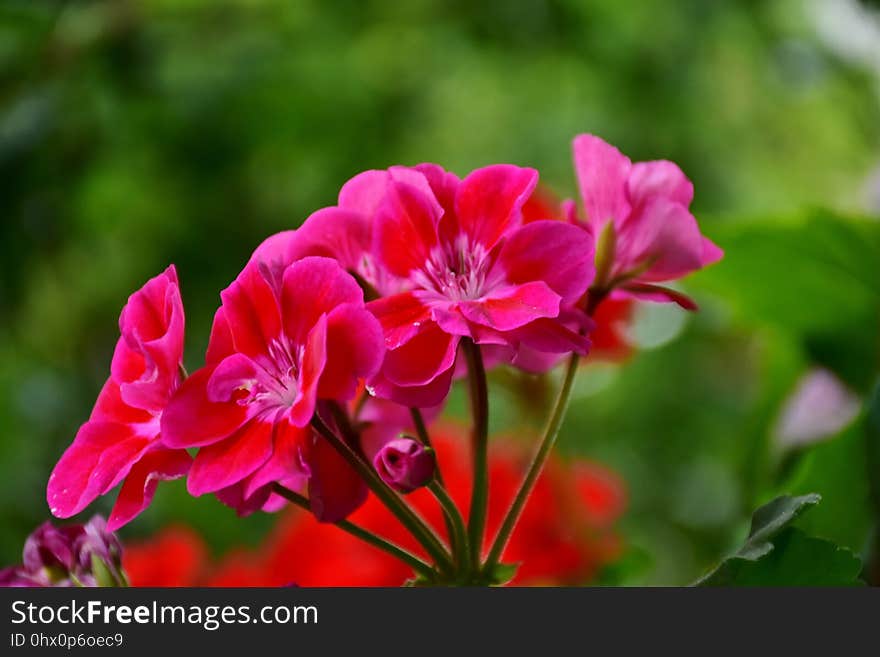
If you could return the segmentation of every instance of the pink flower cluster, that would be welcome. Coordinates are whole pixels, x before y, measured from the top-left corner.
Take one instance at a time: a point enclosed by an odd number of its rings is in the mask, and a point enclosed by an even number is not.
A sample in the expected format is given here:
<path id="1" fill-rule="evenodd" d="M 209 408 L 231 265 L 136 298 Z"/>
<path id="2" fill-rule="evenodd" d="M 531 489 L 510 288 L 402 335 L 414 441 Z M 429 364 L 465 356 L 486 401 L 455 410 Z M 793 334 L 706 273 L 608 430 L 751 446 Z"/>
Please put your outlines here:
<path id="1" fill-rule="evenodd" d="M 503 163 L 478 169 L 461 178 L 433 164 L 359 173 L 341 188 L 336 205 L 314 212 L 299 229 L 276 234 L 260 245 L 237 278 L 220 295 L 204 365 L 186 378 L 182 365 L 184 316 L 175 268 L 171 267 L 131 296 L 120 317 L 121 336 L 111 363 L 111 372 L 93 412 L 55 468 L 47 490 L 52 513 L 66 518 L 123 483 L 108 525 L 115 530 L 148 506 L 158 480 L 185 476 L 192 495 L 211 493 L 241 513 L 278 509 L 288 501 L 276 492 L 278 485 L 306 496 L 317 519 L 335 523 L 364 503 L 368 490 L 363 478 L 315 426 L 328 426 L 393 489 L 405 492 L 429 482 L 434 466 L 430 448 L 399 434 L 410 426 L 409 408 L 437 409 L 463 370 L 461 344 L 475 344 L 489 366 L 507 364 L 529 370 L 545 369 L 566 353 L 587 354 L 591 325 L 584 296 L 630 295 L 691 305 L 681 294 L 659 286 L 719 259 L 721 251 L 702 236 L 688 208 L 694 191 L 684 174 L 671 162 L 632 163 L 596 136 L 583 135 L 574 140 L 575 165 L 583 203 L 583 215 L 569 202 L 558 215 L 524 222 L 523 209 L 536 191 L 537 171 Z"/>

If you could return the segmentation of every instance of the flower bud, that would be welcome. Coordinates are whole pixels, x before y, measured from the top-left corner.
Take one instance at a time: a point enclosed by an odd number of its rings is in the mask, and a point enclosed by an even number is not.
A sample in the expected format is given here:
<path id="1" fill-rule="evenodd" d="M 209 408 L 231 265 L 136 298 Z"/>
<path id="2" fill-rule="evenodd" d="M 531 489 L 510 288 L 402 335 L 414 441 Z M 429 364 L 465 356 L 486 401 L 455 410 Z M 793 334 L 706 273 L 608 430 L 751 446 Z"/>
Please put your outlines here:
<path id="1" fill-rule="evenodd" d="M 418 441 L 407 437 L 400 437 L 389 441 L 380 448 L 373 458 L 373 465 L 383 481 L 396 490 L 403 493 L 407 493 L 425 485 L 433 478 L 435 467 L 435 456 L 432 450 L 428 448 Z"/>

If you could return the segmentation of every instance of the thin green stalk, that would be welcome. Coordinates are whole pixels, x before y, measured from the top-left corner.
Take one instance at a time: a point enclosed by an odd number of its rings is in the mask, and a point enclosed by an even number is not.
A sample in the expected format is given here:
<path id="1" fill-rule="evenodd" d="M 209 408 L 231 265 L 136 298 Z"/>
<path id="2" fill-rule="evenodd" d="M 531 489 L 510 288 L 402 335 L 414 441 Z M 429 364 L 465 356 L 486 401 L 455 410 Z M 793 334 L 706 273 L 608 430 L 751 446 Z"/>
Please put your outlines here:
<path id="1" fill-rule="evenodd" d="M 466 580 L 470 571 L 470 559 L 467 530 L 463 519 L 455 503 L 449 495 L 446 489 L 435 480 L 430 483 L 428 487 L 440 505 L 444 513 L 454 550 L 456 563 L 458 567 L 458 575 Z"/>
<path id="2" fill-rule="evenodd" d="M 468 525 L 471 565 L 474 572 L 479 571 L 483 539 L 485 531 L 489 489 L 488 464 L 488 394 L 486 374 L 481 352 L 479 346 L 469 339 L 464 339 L 462 343 L 468 367 L 468 376 L 473 422 L 473 490 L 471 500 Z"/>
<path id="3" fill-rule="evenodd" d="M 484 572 L 489 573 L 498 562 L 505 548 L 524 506 L 547 459 L 554 444 L 566 412 L 580 357 L 573 353 L 569 359 L 563 383 L 556 401 L 539 447 L 530 465 L 523 482 L 511 506 L 495 539 L 486 562 Z"/>
<path id="4" fill-rule="evenodd" d="M 572 354 L 569 359 L 563 381 L 539 447 L 530 465 L 523 482 L 495 538 L 486 561 L 483 572 L 488 575 L 500 559 L 503 552 L 521 514 L 525 504 L 550 453 L 557 437 L 567 410 L 580 358 L 577 354 Z M 610 291 L 609 287 L 594 287 L 588 291 L 585 313 L 591 317 Z"/>
<path id="5" fill-rule="evenodd" d="M 450 573 L 453 568 L 450 556 L 436 535 L 390 487 L 382 481 L 369 464 L 364 461 L 354 449 L 327 427 L 316 414 L 312 421 L 312 425 L 355 470 L 374 493 L 424 547 L 442 570 Z"/>
<path id="6" fill-rule="evenodd" d="M 408 551 L 365 529 L 347 520 L 342 520 L 334 523 L 337 527 L 406 563 L 418 573 L 428 578 L 433 579 L 436 573 L 429 565 Z M 285 498 L 297 506 L 310 511 L 310 504 L 307 498 L 276 483 L 273 487 L 273 492 Z"/>

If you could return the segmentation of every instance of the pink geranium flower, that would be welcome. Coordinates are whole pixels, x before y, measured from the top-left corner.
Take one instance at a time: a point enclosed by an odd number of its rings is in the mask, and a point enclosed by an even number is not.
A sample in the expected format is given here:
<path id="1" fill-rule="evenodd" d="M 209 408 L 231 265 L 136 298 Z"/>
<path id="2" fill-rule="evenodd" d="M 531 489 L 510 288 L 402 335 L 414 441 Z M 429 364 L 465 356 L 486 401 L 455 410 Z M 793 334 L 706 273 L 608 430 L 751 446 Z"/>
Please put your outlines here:
<path id="1" fill-rule="evenodd" d="M 297 491 L 308 485 L 312 509 L 321 520 L 338 521 L 363 502 L 367 491 L 362 481 L 335 450 L 309 428 L 319 400 L 351 400 L 362 380 L 376 373 L 384 353 L 380 324 L 364 307 L 363 292 L 353 278 L 332 259 L 311 256 L 285 266 L 270 242 L 260 248 L 233 284 L 221 293 L 222 305 L 216 313 L 204 368 L 195 372 L 180 388 L 162 416 L 162 431 L 167 443 L 176 447 L 200 447 L 188 477 L 188 490 L 194 495 L 216 493 L 221 500 L 245 513 L 261 508 L 275 510 L 285 501 L 270 491 L 275 482 Z"/>
<path id="2" fill-rule="evenodd" d="M 50 476 L 46 498 L 54 516 L 65 518 L 77 514 L 96 498 L 124 482 L 107 524 L 109 530 L 114 531 L 140 513 L 151 502 L 158 481 L 182 477 L 189 468 L 191 459 L 185 450 L 169 448 L 163 442 L 160 430 L 160 419 L 166 404 L 180 383 L 185 319 L 175 267 L 171 266 L 163 273 L 149 281 L 130 297 L 120 316 L 120 335 L 111 364 L 111 375 L 100 393 L 90 419 L 79 430 L 72 444 L 64 453 Z"/>
<path id="3" fill-rule="evenodd" d="M 517 354 L 526 349 L 552 353 L 587 352 L 589 341 L 576 330 L 584 319 L 570 308 L 583 295 L 593 276 L 592 241 L 586 233 L 562 222 L 546 220 L 522 224 L 522 208 L 536 187 L 537 171 L 510 165 L 496 165 L 476 170 L 462 180 L 434 164 L 412 168 L 394 167 L 386 171 L 367 171 L 348 182 L 341 191 L 338 206 L 317 211 L 287 243 L 288 258 L 308 254 L 332 255 L 379 296 L 366 306 L 381 321 L 387 350 L 383 367 L 370 386 L 376 394 L 410 406 L 430 406 L 440 403 L 448 392 L 455 370 L 457 348 L 462 337 L 493 348 L 491 352 L 515 363 Z"/>
<path id="4" fill-rule="evenodd" d="M 575 138 L 573 143 L 574 163 L 586 218 L 586 225 L 597 240 L 609 223 L 614 227 L 616 245 L 609 277 L 619 280 L 623 289 L 636 296 L 653 300 L 673 301 L 692 309 L 694 303 L 685 296 L 655 284 L 677 279 L 719 260 L 723 254 L 722 250 L 702 235 L 695 219 L 689 209 L 693 196 L 693 185 L 675 163 L 663 160 L 633 163 L 617 149 L 596 136 L 585 134 Z"/>

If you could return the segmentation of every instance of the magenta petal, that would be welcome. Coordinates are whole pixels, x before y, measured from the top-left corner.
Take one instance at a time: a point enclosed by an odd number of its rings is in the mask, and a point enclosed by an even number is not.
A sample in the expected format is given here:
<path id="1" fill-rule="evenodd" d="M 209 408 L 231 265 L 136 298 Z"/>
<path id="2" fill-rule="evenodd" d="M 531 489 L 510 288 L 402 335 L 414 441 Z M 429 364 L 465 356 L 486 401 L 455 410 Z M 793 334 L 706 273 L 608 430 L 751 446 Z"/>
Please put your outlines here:
<path id="1" fill-rule="evenodd" d="M 371 388 L 378 398 L 390 400 L 408 407 L 424 408 L 435 407 L 443 403 L 449 393 L 456 367 L 451 366 L 446 370 L 441 372 L 432 380 L 428 383 L 423 385 L 406 386 L 396 385 L 383 376 L 381 372 L 371 381 Z"/>
<path id="2" fill-rule="evenodd" d="M 311 511 L 320 522 L 337 522 L 345 518 L 365 501 L 368 493 L 367 485 L 347 461 L 323 438 L 314 436 L 307 452 L 307 464 L 311 473 L 309 481 L 309 496 Z"/>
<path id="3" fill-rule="evenodd" d="M 465 318 L 472 322 L 486 326 L 499 331 L 508 331 L 522 326 L 540 317 L 554 317 L 559 314 L 560 298 L 544 281 L 534 281 L 522 285 L 505 287 L 495 291 L 491 295 L 477 301 L 465 301 L 460 304 L 461 311 Z"/>
<path id="4" fill-rule="evenodd" d="M 141 513 L 151 502 L 159 481 L 176 479 L 185 476 L 193 460 L 185 450 L 156 449 L 148 452 L 131 470 L 125 480 L 107 523 L 107 531 L 115 531 Z"/>
<path id="5" fill-rule="evenodd" d="M 279 335 L 281 328 L 281 315 L 275 290 L 271 280 L 267 280 L 264 270 L 255 262 L 250 262 L 231 285 L 221 292 L 225 318 L 231 334 L 235 350 L 250 356 L 267 353 L 269 343 Z"/>
<path id="6" fill-rule="evenodd" d="M 397 385 L 408 386 L 427 384 L 451 367 L 454 362 L 459 338 L 445 333 L 433 322 L 427 322 L 411 340 L 397 349 L 386 352 L 382 373 L 388 380 Z"/>
<path id="7" fill-rule="evenodd" d="M 398 294 L 379 298 L 367 304 L 367 308 L 380 322 L 384 335 L 385 345 L 390 349 L 395 349 L 409 340 L 419 331 L 422 324 L 430 319 L 431 315 L 430 309 L 411 292 L 406 292 Z"/>
<path id="8" fill-rule="evenodd" d="M 319 383 L 327 361 L 327 315 L 322 315 L 317 321 L 305 342 L 298 380 L 298 388 L 296 398 L 290 408 L 289 414 L 290 420 L 295 426 L 303 427 L 311 423 L 317 401 Z"/>
<path id="9" fill-rule="evenodd" d="M 73 442 L 64 453 L 50 476 L 47 488 L 47 500 L 52 514 L 58 517 L 70 517 L 83 509 L 98 496 L 106 493 L 123 479 L 149 446 L 152 438 L 137 435 L 132 427 L 122 424 L 98 421 L 89 421 L 82 426 Z"/>
<path id="10" fill-rule="evenodd" d="M 363 254 L 369 250 L 371 245 L 371 223 L 369 214 L 335 207 L 330 207 L 313 212 L 296 232 L 289 249 L 292 262 L 308 256 L 321 256 L 335 259 L 347 270 L 358 270 Z"/>
<path id="11" fill-rule="evenodd" d="M 254 386 L 259 376 L 258 367 L 251 359 L 241 353 L 235 353 L 222 360 L 214 369 L 207 382 L 206 391 L 207 400 L 212 403 L 221 403 L 233 401 L 234 394 L 243 388 L 248 389 Z"/>
<path id="12" fill-rule="evenodd" d="M 172 398 L 161 417 L 161 440 L 166 446 L 177 448 L 197 447 L 214 443 L 233 434 L 248 420 L 247 409 L 235 402 L 215 403 L 208 398 L 207 385 L 215 368 L 207 367 L 196 371 L 183 382 Z"/>
<path id="13" fill-rule="evenodd" d="M 703 240 L 695 219 L 685 207 L 678 203 L 661 198 L 635 210 L 620 231 L 617 242 L 618 269 L 626 270 L 638 267 L 648 261 L 652 262 L 648 270 L 639 275 L 639 281 L 662 281 L 677 278 L 700 268 L 702 264 Z"/>
<path id="14" fill-rule="evenodd" d="M 272 439 L 274 422 L 263 418 L 255 418 L 231 437 L 200 449 L 191 467 L 187 482 L 188 491 L 195 496 L 217 491 L 232 485 L 244 479 L 267 461 L 272 453 Z"/>
<path id="15" fill-rule="evenodd" d="M 339 193 L 338 204 L 340 208 L 370 216 L 376 213 L 383 201 L 388 191 L 389 185 L 394 181 L 405 183 L 418 189 L 430 196 L 431 189 L 426 179 L 417 169 L 399 166 L 394 166 L 386 170 L 371 170 L 360 173 L 345 183 Z"/>
<path id="16" fill-rule="evenodd" d="M 501 249 L 497 266 L 504 270 L 506 280 L 515 285 L 523 284 L 532 281 L 543 281 L 561 297 L 564 304 L 573 304 L 583 295 L 595 276 L 592 237 L 588 232 L 576 226 L 556 221 L 535 221 L 524 226 L 509 235 Z"/>
<path id="17" fill-rule="evenodd" d="M 396 438 L 388 441 L 378 450 L 371 461 L 376 471 L 384 482 L 399 492 L 407 493 L 425 485 L 433 478 L 435 470 L 435 459 L 433 453 L 425 448 L 424 444 L 409 438 Z"/>
<path id="18" fill-rule="evenodd" d="M 409 184 L 396 182 L 390 185 L 386 196 L 376 215 L 373 237 L 373 251 L 379 260 L 394 276 L 407 277 L 411 272 L 424 266 L 438 241 L 437 226 L 442 210 L 431 192 L 426 193 Z"/>
<path id="19" fill-rule="evenodd" d="M 382 328 L 378 320 L 361 305 L 345 304 L 334 309 L 327 317 L 327 360 L 321 378 L 318 393 L 321 398 L 341 400 L 351 399 L 356 393 L 359 382 L 372 377 L 382 365 L 385 349 Z"/>
<path id="20" fill-rule="evenodd" d="M 583 134 L 576 137 L 573 142 L 574 164 L 582 199 L 588 222 L 595 228 L 602 227 L 609 219 L 619 223 L 629 215 L 630 207 L 626 193 L 626 186 L 632 165 L 630 160 L 617 149 L 595 135 Z"/>
<path id="21" fill-rule="evenodd" d="M 297 427 L 282 419 L 276 423 L 273 444 L 272 456 L 250 476 L 245 480 L 243 492 L 246 499 L 255 495 L 258 489 L 276 482 L 287 482 L 287 487 L 295 491 L 302 490 L 306 485 L 309 474 L 309 470 L 303 461 L 303 452 L 310 435 L 310 429 Z"/>
<path id="22" fill-rule="evenodd" d="M 231 330 L 225 316 L 224 308 L 221 306 L 216 312 L 213 320 L 206 357 L 206 365 L 213 365 L 235 352 Z"/>
<path id="23" fill-rule="evenodd" d="M 549 353 L 564 353 L 573 352 L 584 355 L 589 351 L 590 343 L 589 339 L 577 331 L 570 328 L 557 319 L 539 319 L 517 330 L 514 334 L 515 338 L 528 347 L 537 351 Z"/>
<path id="24" fill-rule="evenodd" d="M 702 245 L 701 266 L 704 267 L 715 263 L 722 259 L 724 254 L 723 250 L 706 237 L 702 237 Z"/>
<path id="25" fill-rule="evenodd" d="M 363 292 L 352 276 L 345 272 L 335 260 L 323 257 L 306 257 L 289 266 L 284 272 L 282 292 L 282 308 L 285 334 L 296 344 L 302 344 L 321 316 L 328 313 L 338 306 L 347 303 L 363 303 Z"/>
<path id="26" fill-rule="evenodd" d="M 627 191 L 631 206 L 635 207 L 651 201 L 657 198 L 665 198 L 688 207 L 692 201 L 694 191 L 692 183 L 675 163 L 664 160 L 656 161 L 640 162 L 633 164 L 627 184 Z"/>
<path id="27" fill-rule="evenodd" d="M 521 209 L 532 193 L 538 181 L 538 173 L 533 169 L 504 164 L 498 164 L 478 169 L 469 174 L 460 184 L 456 195 L 455 208 L 461 232 L 469 236 L 473 244 L 478 243 L 484 245 L 487 250 L 492 248 L 506 231 L 518 225 L 521 220 Z"/>

